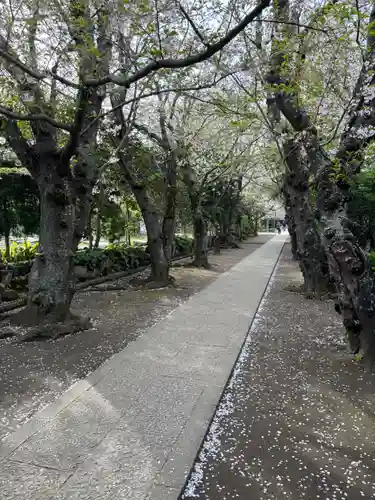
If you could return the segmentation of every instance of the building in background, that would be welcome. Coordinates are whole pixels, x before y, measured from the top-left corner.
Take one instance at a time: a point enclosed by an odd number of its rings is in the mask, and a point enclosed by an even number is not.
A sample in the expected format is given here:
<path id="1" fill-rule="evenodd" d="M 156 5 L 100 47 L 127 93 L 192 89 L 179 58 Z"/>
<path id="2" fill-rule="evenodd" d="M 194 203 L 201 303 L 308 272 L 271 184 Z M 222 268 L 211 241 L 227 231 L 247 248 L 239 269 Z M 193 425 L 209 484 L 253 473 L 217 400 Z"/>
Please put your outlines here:
<path id="1" fill-rule="evenodd" d="M 271 232 L 275 232 L 276 230 L 276 223 L 281 221 L 284 220 L 285 216 L 285 212 L 282 206 L 276 206 L 268 212 L 266 216 L 262 219 L 261 228 L 262 231 Z"/>

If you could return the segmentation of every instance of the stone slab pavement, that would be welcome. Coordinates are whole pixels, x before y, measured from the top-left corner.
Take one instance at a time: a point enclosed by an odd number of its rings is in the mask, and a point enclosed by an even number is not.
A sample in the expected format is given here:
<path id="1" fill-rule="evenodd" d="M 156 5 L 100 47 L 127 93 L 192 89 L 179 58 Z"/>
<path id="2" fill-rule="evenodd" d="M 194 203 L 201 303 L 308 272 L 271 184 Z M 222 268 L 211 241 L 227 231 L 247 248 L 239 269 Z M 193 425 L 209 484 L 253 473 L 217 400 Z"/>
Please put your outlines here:
<path id="1" fill-rule="evenodd" d="M 0 499 L 47 500 L 176 500 L 185 481 L 234 365 L 287 236 L 283 234 L 274 237 L 202 291 L 191 298 L 84 379 L 74 385 L 52 404 L 43 409 L 0 444 Z"/>

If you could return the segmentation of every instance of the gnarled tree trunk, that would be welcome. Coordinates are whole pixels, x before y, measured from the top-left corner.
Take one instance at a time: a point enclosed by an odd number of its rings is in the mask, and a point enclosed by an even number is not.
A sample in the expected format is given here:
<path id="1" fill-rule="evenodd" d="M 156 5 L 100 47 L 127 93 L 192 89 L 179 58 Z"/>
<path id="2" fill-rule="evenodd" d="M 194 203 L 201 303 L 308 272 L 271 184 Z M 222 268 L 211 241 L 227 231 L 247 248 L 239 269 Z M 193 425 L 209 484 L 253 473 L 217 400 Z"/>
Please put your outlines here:
<path id="1" fill-rule="evenodd" d="M 297 253 L 296 225 L 292 211 L 292 209 L 290 197 L 287 191 L 283 185 L 282 192 L 284 200 L 284 206 L 286 214 L 286 219 L 288 231 L 290 238 L 292 255 L 295 260 L 298 260 Z"/>
<path id="2" fill-rule="evenodd" d="M 365 358 L 373 369 L 375 366 L 375 277 L 368 258 L 351 231 L 346 209 L 348 193 L 349 182 L 362 166 L 364 149 L 375 140 L 374 128 L 375 124 L 375 96 L 373 90 L 375 83 L 375 39 L 373 27 L 375 20 L 375 1 L 371 0 L 372 9 L 368 24 L 367 44 L 364 63 L 354 91 L 348 122 L 340 141 L 339 149 L 333 161 L 329 159 L 320 142 L 317 130 L 306 112 L 300 105 L 299 96 L 292 92 L 287 92 L 283 89 L 290 86 L 289 74 L 281 68 L 286 59 L 282 49 L 284 45 L 279 44 L 272 70 L 267 77 L 267 83 L 277 86 L 273 92 L 276 105 L 290 124 L 301 136 L 317 183 L 317 209 L 316 214 L 322 245 L 326 254 L 330 272 L 339 293 L 338 311 L 342 312 L 350 343 L 355 353 L 361 345 Z M 289 20 L 289 4 L 288 0 L 274 3 L 277 21 Z"/>
<path id="3" fill-rule="evenodd" d="M 371 369 L 375 369 L 375 276 L 370 262 L 366 253 L 360 246 L 350 230 L 350 222 L 346 216 L 346 205 L 348 198 L 348 186 L 342 181 L 342 177 L 347 179 L 354 174 L 349 172 L 350 164 L 343 162 L 341 174 L 337 182 L 334 177 L 331 163 L 327 161 L 322 165 L 317 177 L 318 183 L 318 193 L 317 206 L 322 238 L 328 258 L 329 268 L 339 294 L 338 310 L 342 315 L 351 349 L 355 354 L 361 348 L 365 357 Z M 340 149 L 344 150 L 346 142 L 344 138 Z"/>
<path id="4" fill-rule="evenodd" d="M 183 167 L 183 179 L 188 191 L 194 234 L 194 256 L 192 265 L 196 267 L 209 268 L 210 266 L 208 260 L 208 232 L 207 223 L 203 214 L 200 202 L 200 193 L 196 186 L 195 172 L 187 162 Z"/>
<path id="5" fill-rule="evenodd" d="M 170 265 L 166 256 L 162 225 L 155 207 L 152 201 L 148 195 L 146 187 L 137 183 L 130 173 L 124 157 L 122 163 L 124 174 L 129 183 L 138 204 L 141 210 L 147 233 L 147 243 L 151 261 L 151 272 L 147 281 L 154 282 L 158 285 L 166 286 L 170 283 L 169 274 L 169 269 Z"/>
<path id="6" fill-rule="evenodd" d="M 318 226 L 316 221 L 309 194 L 309 167 L 303 145 L 298 139 L 291 139 L 284 142 L 283 149 L 287 169 L 284 175 L 284 181 L 283 190 L 289 203 L 289 211 L 294 222 L 294 228 L 296 251 L 296 255 L 299 261 L 304 280 L 304 291 L 307 296 L 321 297 L 330 290 L 330 284 L 327 261 L 320 237 Z"/>
<path id="7" fill-rule="evenodd" d="M 176 207 L 177 185 L 177 161 L 172 153 L 170 153 L 171 157 L 167 163 L 167 172 L 166 179 L 167 183 L 165 201 L 165 207 L 162 226 L 163 244 L 165 257 L 169 266 L 171 263 L 176 226 Z"/>
<path id="8" fill-rule="evenodd" d="M 91 190 L 97 171 L 96 157 L 94 150 L 99 121 L 92 118 L 99 116 L 105 94 L 105 87 L 87 87 L 86 78 L 94 75 L 98 77 L 108 74 L 112 46 L 108 31 L 110 17 L 104 7 L 96 11 L 95 22 L 87 2 L 78 2 L 70 12 L 71 22 L 68 27 L 74 45 L 79 79 L 74 117 L 64 147 L 60 143 L 61 138 L 57 131 L 56 126 L 43 119 L 36 119 L 29 122 L 33 137 L 32 142 L 25 139 L 15 120 L 7 120 L 5 127 L 7 142 L 37 182 L 41 198 L 41 209 L 39 251 L 30 274 L 27 308 L 11 318 L 24 324 L 37 323 L 36 335 L 53 336 L 74 331 L 87 327 L 88 321 L 81 322 L 69 312 L 74 289 L 73 261 L 74 255 L 86 226 L 91 200 Z M 56 108 L 54 100 L 56 93 L 51 91 L 50 102 L 38 80 L 26 78 L 27 73 L 19 69 L 17 64 L 7 64 L 7 70 L 17 82 L 20 95 L 26 90 L 31 93 L 27 107 L 30 114 L 42 113 L 53 117 L 53 112 Z M 0 37 L 0 44 L 6 51 L 10 50 L 17 57 L 6 40 Z M 95 46 L 99 55 L 92 54 Z M 34 333 L 30 332 L 29 338 L 33 338 Z M 69 319 L 72 325 L 66 324 Z"/>
<path id="9" fill-rule="evenodd" d="M 157 214 L 148 208 L 147 210 L 142 209 L 142 213 L 146 228 L 148 240 L 148 249 L 150 253 L 151 263 L 151 272 L 149 280 L 161 285 L 168 285 L 169 281 L 169 263 L 165 253 L 163 234 L 160 222 L 157 216 Z"/>
<path id="10" fill-rule="evenodd" d="M 193 266 L 198 267 L 209 268 L 208 255 L 208 238 L 207 225 L 202 213 L 198 211 L 194 214 L 193 218 L 194 230 L 194 258 L 192 264 Z"/>
<path id="11" fill-rule="evenodd" d="M 47 318 L 53 322 L 65 321 L 69 315 L 71 301 L 73 294 L 71 287 L 73 267 L 73 241 L 75 221 L 75 211 L 68 179 L 53 178 L 46 184 L 42 176 L 38 181 L 41 196 L 40 200 L 41 220 L 38 254 L 33 264 L 29 279 L 28 314 L 32 323 Z"/>
<path id="12" fill-rule="evenodd" d="M 39 165 L 39 174 L 36 179 L 40 192 L 40 230 L 38 252 L 33 264 L 29 277 L 27 307 L 11 318 L 14 323 L 34 327 L 25 335 L 24 340 L 31 340 L 36 337 L 52 337 L 62 334 L 70 333 L 87 328 L 90 324 L 88 320 L 78 318 L 69 311 L 74 291 L 75 280 L 74 273 L 74 255 L 76 248 L 76 234 L 77 228 L 76 199 L 75 192 L 69 177 L 69 172 L 65 171 L 68 175 L 59 174 L 59 170 L 52 161 Z"/>

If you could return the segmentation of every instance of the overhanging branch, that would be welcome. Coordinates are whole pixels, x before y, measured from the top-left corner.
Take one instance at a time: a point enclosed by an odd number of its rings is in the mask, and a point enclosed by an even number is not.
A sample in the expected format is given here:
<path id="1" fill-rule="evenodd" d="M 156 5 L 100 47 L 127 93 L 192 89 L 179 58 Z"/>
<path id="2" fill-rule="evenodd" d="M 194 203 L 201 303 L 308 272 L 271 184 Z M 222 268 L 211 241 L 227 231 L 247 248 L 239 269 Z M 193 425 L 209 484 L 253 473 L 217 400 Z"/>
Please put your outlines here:
<path id="1" fill-rule="evenodd" d="M 87 86 L 98 87 L 112 82 L 113 83 L 123 87 L 129 87 L 134 83 L 161 69 L 176 69 L 188 67 L 204 61 L 208 59 L 225 47 L 270 5 L 271 0 L 262 0 L 249 14 L 244 17 L 242 21 L 229 31 L 226 35 L 216 42 L 210 45 L 204 50 L 195 54 L 182 59 L 164 59 L 152 61 L 143 68 L 132 75 L 127 77 L 119 76 L 112 74 L 96 79 L 89 78 L 83 83 Z M 3 39 L 4 43 L 0 44 L 0 56 L 26 73 L 38 81 L 50 78 L 58 81 L 69 87 L 79 89 L 81 85 L 66 79 L 51 71 L 45 72 L 39 72 L 32 69 L 9 51 L 7 42 Z"/>
<path id="2" fill-rule="evenodd" d="M 42 113 L 30 114 L 24 114 L 15 112 L 5 107 L 0 105 L 0 114 L 5 116 L 14 120 L 23 121 L 44 121 L 57 128 L 65 130 L 71 132 L 72 128 L 70 125 L 63 123 L 57 121 L 47 115 Z"/>
<path id="3" fill-rule="evenodd" d="M 85 83 L 89 86 L 100 86 L 111 82 L 124 87 L 130 87 L 130 85 L 161 69 L 176 69 L 188 67 L 204 61 L 208 59 L 221 50 L 227 45 L 240 33 L 270 5 L 271 0 L 262 0 L 248 15 L 222 38 L 208 47 L 203 51 L 182 59 L 165 59 L 153 61 L 137 72 L 127 78 L 110 75 L 100 79 L 88 79 Z"/>

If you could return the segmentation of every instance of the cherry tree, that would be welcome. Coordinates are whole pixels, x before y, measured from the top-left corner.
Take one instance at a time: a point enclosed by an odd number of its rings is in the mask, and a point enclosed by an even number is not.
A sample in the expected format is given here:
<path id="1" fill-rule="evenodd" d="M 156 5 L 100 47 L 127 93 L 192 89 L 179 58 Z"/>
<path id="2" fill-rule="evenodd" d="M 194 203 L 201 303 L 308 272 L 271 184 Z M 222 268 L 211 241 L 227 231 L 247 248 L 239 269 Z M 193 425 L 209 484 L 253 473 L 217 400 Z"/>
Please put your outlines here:
<path id="1" fill-rule="evenodd" d="M 102 106 L 107 96 L 117 88 L 127 92 L 140 82 L 149 79 L 160 70 L 179 69 L 195 65 L 210 58 L 221 51 L 270 5 L 270 0 L 259 1 L 236 25 L 230 13 L 230 6 L 223 2 L 218 8 L 201 4 L 198 12 L 192 8 L 190 13 L 178 3 L 166 1 L 134 3 L 71 0 L 61 3 L 50 0 L 6 1 L 2 5 L 2 18 L 0 28 L 0 52 L 2 87 L 2 101 L 0 107 L 1 133 L 22 164 L 28 169 L 38 184 L 41 201 L 41 214 L 39 251 L 30 276 L 27 308 L 16 318 L 23 323 L 37 323 L 39 332 L 51 330 L 50 323 L 70 322 L 72 331 L 88 326 L 70 314 L 70 304 L 74 291 L 73 256 L 85 227 L 90 207 L 92 188 L 98 174 L 96 147 L 97 134 L 102 118 Z M 131 47 L 133 63 L 130 68 L 123 56 L 122 44 L 126 44 L 126 37 L 135 35 L 135 40 Z M 186 31 L 186 42 L 177 54 L 174 49 L 183 39 Z M 200 37 L 201 27 L 207 27 L 204 44 Z M 170 29 L 172 20 L 177 30 Z"/>

